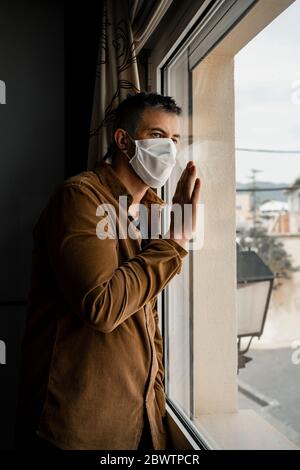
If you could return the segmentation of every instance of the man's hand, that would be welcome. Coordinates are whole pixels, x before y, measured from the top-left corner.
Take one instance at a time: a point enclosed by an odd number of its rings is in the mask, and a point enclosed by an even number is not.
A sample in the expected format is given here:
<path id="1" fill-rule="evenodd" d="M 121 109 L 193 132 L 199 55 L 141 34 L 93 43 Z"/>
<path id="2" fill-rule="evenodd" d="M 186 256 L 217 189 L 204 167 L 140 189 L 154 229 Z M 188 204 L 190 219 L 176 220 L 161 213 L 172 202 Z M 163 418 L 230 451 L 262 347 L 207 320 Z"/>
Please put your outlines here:
<path id="1" fill-rule="evenodd" d="M 175 193 L 172 199 L 172 203 L 181 205 L 182 211 L 182 219 L 181 224 L 174 223 L 174 215 L 171 211 L 170 235 L 169 239 L 173 239 L 184 248 L 186 248 L 190 239 L 191 239 L 196 228 L 196 215 L 197 203 L 199 202 L 201 182 L 199 178 L 196 178 L 196 167 L 193 161 L 189 161 L 178 182 Z M 184 227 L 184 204 L 191 204 L 191 211 L 188 212 L 190 218 L 192 216 L 192 221 L 188 220 Z"/>

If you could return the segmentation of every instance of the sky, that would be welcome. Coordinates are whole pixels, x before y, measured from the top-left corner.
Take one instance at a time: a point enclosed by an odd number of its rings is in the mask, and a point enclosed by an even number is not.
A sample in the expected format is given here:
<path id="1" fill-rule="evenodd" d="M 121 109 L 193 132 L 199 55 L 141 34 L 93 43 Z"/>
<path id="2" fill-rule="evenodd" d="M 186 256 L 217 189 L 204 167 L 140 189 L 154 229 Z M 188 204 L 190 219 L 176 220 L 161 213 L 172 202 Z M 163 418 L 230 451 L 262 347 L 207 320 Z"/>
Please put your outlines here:
<path id="1" fill-rule="evenodd" d="M 295 2 L 243 48 L 235 57 L 236 147 L 262 149 L 300 150 L 300 0 Z M 257 176 L 257 181 L 271 181 L 275 183 L 293 183 L 300 174 L 300 153 L 287 155 L 260 153 L 236 152 L 236 179 L 240 182 L 248 182 L 252 167 L 261 171 Z"/>

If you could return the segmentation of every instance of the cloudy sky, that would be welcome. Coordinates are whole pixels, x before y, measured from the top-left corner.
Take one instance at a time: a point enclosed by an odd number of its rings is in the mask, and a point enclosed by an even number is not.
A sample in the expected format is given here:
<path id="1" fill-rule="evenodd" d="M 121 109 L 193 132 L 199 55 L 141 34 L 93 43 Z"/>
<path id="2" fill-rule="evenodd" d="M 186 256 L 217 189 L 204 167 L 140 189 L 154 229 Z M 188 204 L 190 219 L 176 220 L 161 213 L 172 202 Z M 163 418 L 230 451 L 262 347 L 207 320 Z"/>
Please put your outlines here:
<path id="1" fill-rule="evenodd" d="M 300 4 L 300 0 L 297 0 L 235 56 L 236 130 L 236 146 L 249 148 L 291 150 L 300 150 Z M 249 182 L 251 167 L 262 171 L 258 174 L 257 179 L 266 181 L 292 183 L 300 173 L 300 153 L 288 155 L 277 154 L 238 152 L 236 172 L 237 181 L 244 182 Z"/>

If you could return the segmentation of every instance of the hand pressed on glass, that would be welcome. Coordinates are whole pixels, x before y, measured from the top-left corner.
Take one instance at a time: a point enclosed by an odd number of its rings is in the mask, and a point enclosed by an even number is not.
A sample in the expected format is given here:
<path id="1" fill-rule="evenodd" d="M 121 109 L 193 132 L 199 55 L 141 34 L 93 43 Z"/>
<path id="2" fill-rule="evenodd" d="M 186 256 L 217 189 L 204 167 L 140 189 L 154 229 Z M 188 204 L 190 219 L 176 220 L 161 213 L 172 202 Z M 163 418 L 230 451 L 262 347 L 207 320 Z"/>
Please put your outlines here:
<path id="1" fill-rule="evenodd" d="M 200 189 L 201 185 L 200 178 L 196 177 L 196 167 L 193 161 L 189 161 L 178 182 L 175 193 L 172 199 L 172 203 L 181 206 L 184 215 L 185 205 L 191 204 L 191 211 L 188 211 L 188 217 L 192 217 L 192 220 L 188 220 L 182 216 L 181 226 L 174 222 L 174 213 L 171 211 L 170 235 L 170 239 L 174 239 L 178 243 L 184 248 L 185 248 L 192 237 L 196 227 L 196 210 L 200 195 Z"/>

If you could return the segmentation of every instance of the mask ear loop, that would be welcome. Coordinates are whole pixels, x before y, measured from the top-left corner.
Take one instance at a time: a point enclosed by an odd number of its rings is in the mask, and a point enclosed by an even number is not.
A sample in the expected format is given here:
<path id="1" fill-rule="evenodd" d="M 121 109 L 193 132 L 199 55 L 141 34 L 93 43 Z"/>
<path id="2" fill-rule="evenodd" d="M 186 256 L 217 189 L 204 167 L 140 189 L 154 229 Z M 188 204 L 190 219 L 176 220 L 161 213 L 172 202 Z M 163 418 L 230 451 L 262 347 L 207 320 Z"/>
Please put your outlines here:
<path id="1" fill-rule="evenodd" d="M 128 154 L 128 150 L 126 149 L 123 150 L 122 148 L 121 151 L 130 161 L 130 158 Z"/>
<path id="2" fill-rule="evenodd" d="M 135 141 L 126 130 L 127 137 L 128 136 L 132 143 L 133 142 L 135 146 L 135 151 L 133 156 L 131 158 L 128 154 L 128 150 L 126 149 L 127 150 L 122 150 L 122 151 L 126 156 L 129 160 L 129 164 L 134 157 L 135 157 L 137 150 L 137 146 Z"/>

